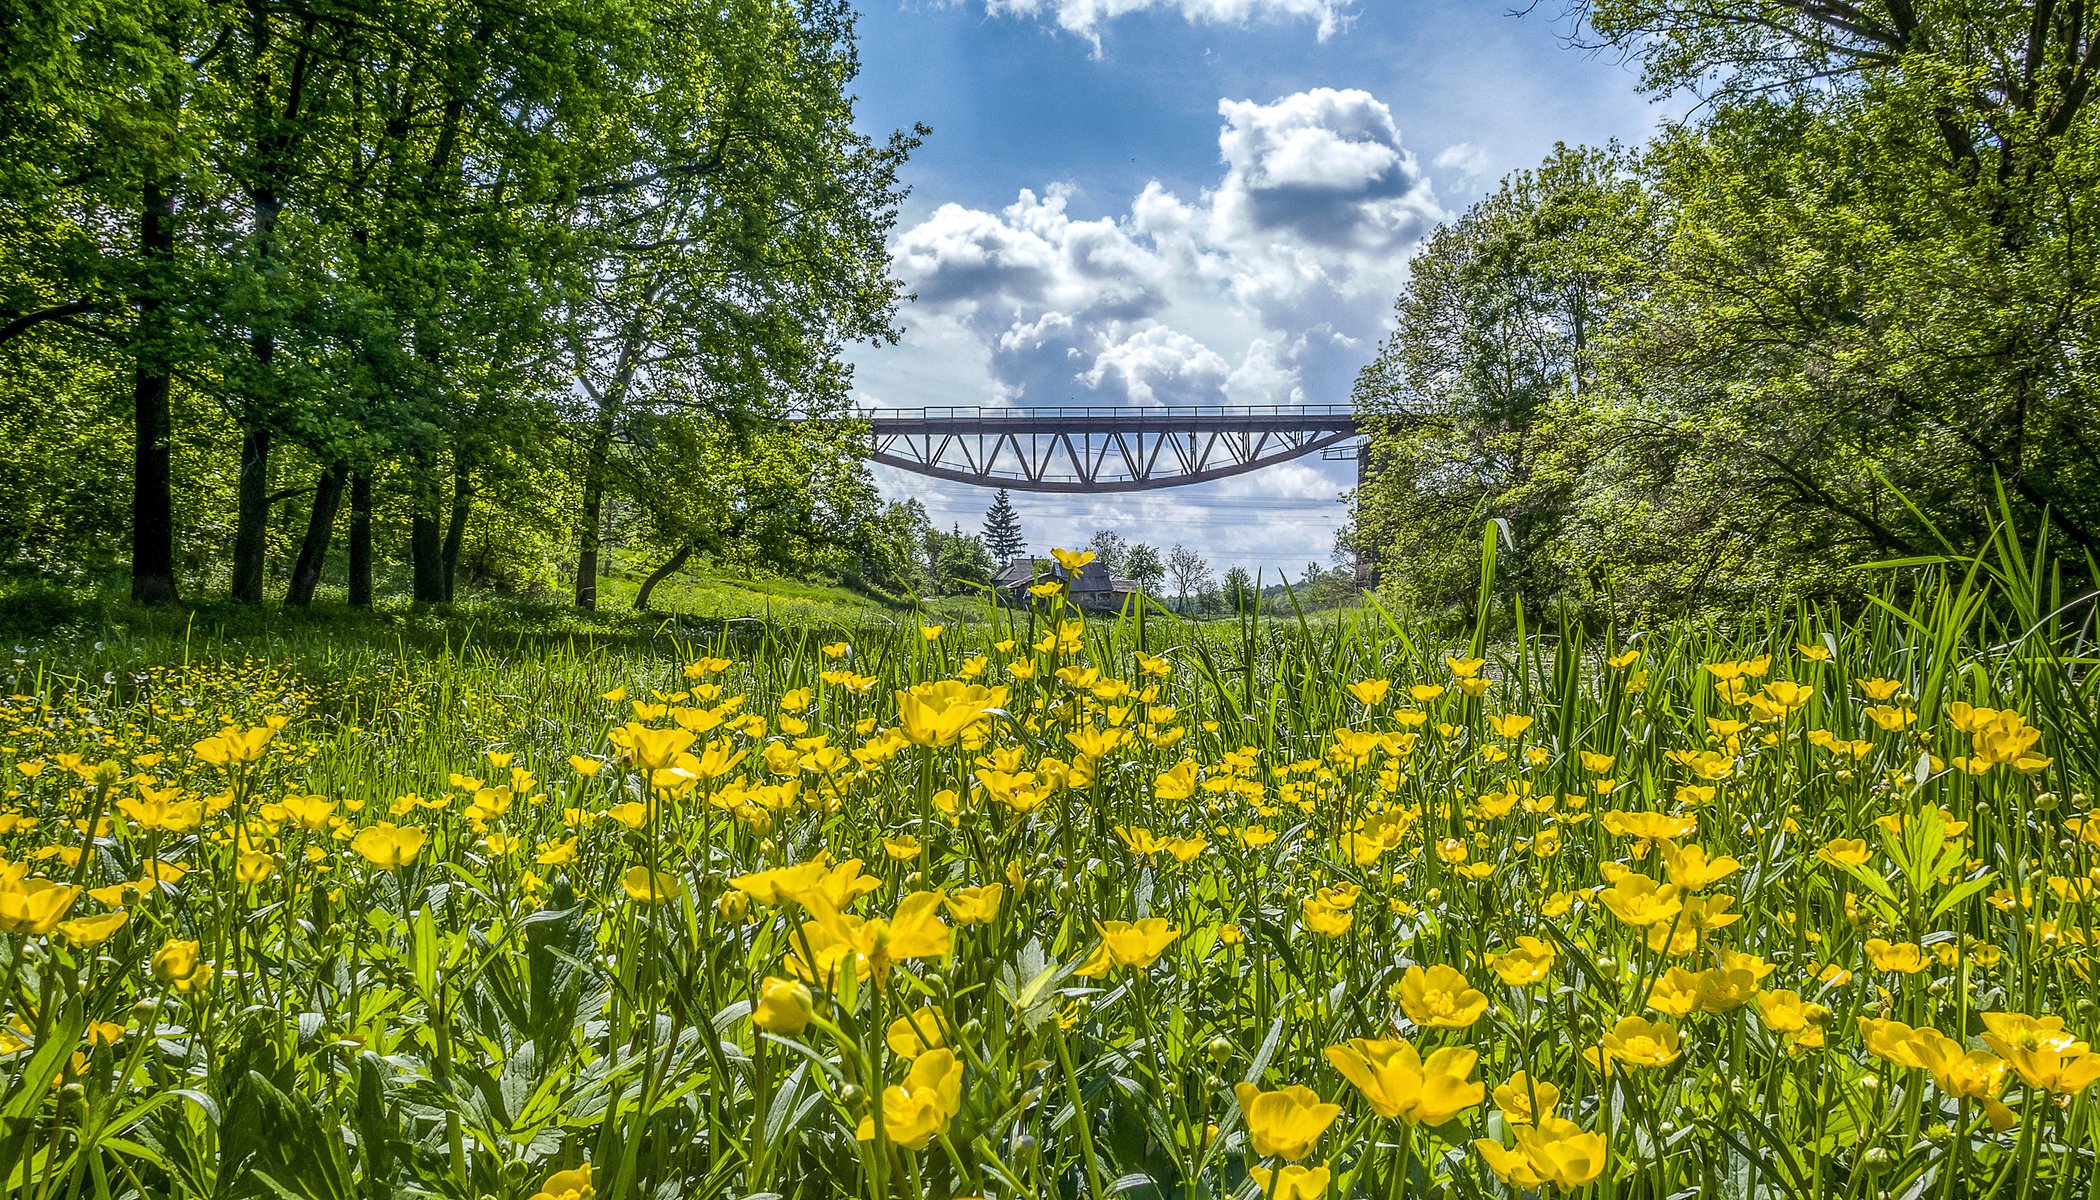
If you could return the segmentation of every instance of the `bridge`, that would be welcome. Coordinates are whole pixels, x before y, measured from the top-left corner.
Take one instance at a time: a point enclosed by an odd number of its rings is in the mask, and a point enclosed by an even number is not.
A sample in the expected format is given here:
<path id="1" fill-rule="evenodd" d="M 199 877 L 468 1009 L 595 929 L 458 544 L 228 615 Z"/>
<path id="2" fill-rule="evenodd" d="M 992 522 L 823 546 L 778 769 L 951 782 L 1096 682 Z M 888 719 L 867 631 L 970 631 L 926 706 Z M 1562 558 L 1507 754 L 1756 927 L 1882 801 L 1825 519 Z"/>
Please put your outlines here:
<path id="1" fill-rule="evenodd" d="M 1239 475 L 1339 445 L 1359 435 L 1357 414 L 1350 405 L 1280 405 L 1272 406 L 1084 407 L 938 407 L 911 409 L 863 409 L 850 419 L 866 426 L 870 460 L 934 478 L 1023 491 L 1082 494 L 1135 491 L 1187 485 Z"/>

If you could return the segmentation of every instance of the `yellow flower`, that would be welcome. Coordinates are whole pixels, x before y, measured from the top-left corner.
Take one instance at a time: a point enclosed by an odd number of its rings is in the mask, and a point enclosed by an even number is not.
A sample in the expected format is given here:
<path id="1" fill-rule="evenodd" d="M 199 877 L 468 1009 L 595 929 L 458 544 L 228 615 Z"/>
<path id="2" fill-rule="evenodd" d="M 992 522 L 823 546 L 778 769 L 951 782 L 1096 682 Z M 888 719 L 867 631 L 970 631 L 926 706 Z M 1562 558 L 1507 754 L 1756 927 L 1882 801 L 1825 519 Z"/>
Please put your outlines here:
<path id="1" fill-rule="evenodd" d="M 1516 1125 L 1536 1124 L 1542 1117 L 1551 1116 L 1556 1107 L 1561 1094 L 1559 1089 L 1550 1082 L 1532 1079 L 1525 1071 L 1518 1071 L 1492 1092 L 1496 1105 L 1509 1124 Z"/>
<path id="2" fill-rule="evenodd" d="M 306 830 L 315 831 L 325 830 L 336 807 L 335 803 L 317 795 L 289 796 L 283 801 L 282 806 L 288 818 Z"/>
<path id="3" fill-rule="evenodd" d="M 2039 1018 L 2013 1013 L 1988 1012 L 1979 1014 L 1987 1029 L 1981 1040 L 2007 1062 L 2028 1086 L 2066 1095 L 2077 1095 L 2100 1078 L 2100 1055 L 2092 1055 L 2089 1044 L 2077 1039 L 2064 1029 L 2062 1017 L 2050 1016 Z"/>
<path id="4" fill-rule="evenodd" d="M 1600 1178 L 1606 1163 L 1608 1148 L 1603 1134 L 1584 1131 L 1573 1121 L 1547 1115 L 1535 1126 L 1517 1128 L 1515 1132 L 1519 1150 L 1541 1178 L 1564 1192 L 1571 1192 Z"/>
<path id="5" fill-rule="evenodd" d="M 1642 842 L 1682 839 L 1693 834 L 1697 828 L 1697 818 L 1645 811 L 1610 810 L 1599 815 L 1599 824 L 1607 831 L 1620 837 Z"/>
<path id="6" fill-rule="evenodd" d="M 680 727 L 657 729 L 631 722 L 611 733 L 612 740 L 631 754 L 637 767 L 646 772 L 654 772 L 676 766 L 678 756 L 686 752 L 697 739 L 696 733 Z"/>
<path id="7" fill-rule="evenodd" d="M 915 836 L 908 834 L 882 837 L 882 842 L 886 856 L 895 861 L 910 861 L 920 857 L 923 847 Z"/>
<path id="8" fill-rule="evenodd" d="M 1829 1011 L 1822 1006 L 1804 1001 L 1797 991 L 1778 989 L 1759 993 L 1757 997 L 1760 1018 L 1767 1029 L 1783 1038 L 1792 1045 L 1809 1048 L 1821 1047 L 1825 1040 L 1823 1025 L 1829 1018 Z"/>
<path id="9" fill-rule="evenodd" d="M 885 1031 L 885 1041 L 891 1052 L 903 1058 L 913 1059 L 928 1051 L 946 1045 L 943 1029 L 944 1017 L 939 1009 L 930 1005 L 923 1005 L 917 1010 L 894 1019 Z"/>
<path id="10" fill-rule="evenodd" d="M 1601 1040 L 1603 1047 L 1613 1060 L 1631 1066 L 1663 1066 L 1675 1061 L 1680 1055 L 1680 1038 L 1677 1030 L 1665 1022 L 1651 1021 L 1635 1016 L 1620 1018 L 1611 1032 L 1604 1034 Z"/>
<path id="11" fill-rule="evenodd" d="M 164 793 L 152 793 L 140 798 L 125 798 L 117 801 L 117 808 L 142 828 L 152 831 L 178 833 L 187 832 L 201 823 L 204 813 L 202 801 L 173 799 L 176 790 L 169 789 Z"/>
<path id="12" fill-rule="evenodd" d="M 1435 1049 L 1425 1060 L 1411 1043 L 1402 1040 L 1352 1039 L 1347 1044 L 1327 1048 L 1325 1057 L 1382 1117 L 1400 1119 L 1410 1125 L 1441 1126 L 1461 1112 L 1480 1104 L 1485 1097 L 1485 1085 L 1470 1078 L 1479 1058 L 1475 1051 L 1457 1046 Z"/>
<path id="13" fill-rule="evenodd" d="M 1095 551 L 1072 551 L 1060 548 L 1053 548 L 1051 552 L 1053 559 L 1067 571 L 1076 575 L 1083 572 L 1084 568 L 1095 561 L 1096 555 Z"/>
<path id="14" fill-rule="evenodd" d="M 2003 1089 L 2007 1063 L 1984 1049 L 1968 1050 L 1958 1041 L 1929 1026 L 1914 1030 L 1909 1044 L 1920 1065 L 1932 1075 L 1935 1084 L 1944 1094 L 1959 1099 L 1978 1101 L 1995 1128 L 2002 1132 L 2017 1123 L 2017 1117 L 1996 1098 Z"/>
<path id="15" fill-rule="evenodd" d="M 1359 681 L 1348 684 L 1346 689 L 1352 697 L 1367 708 L 1375 707 L 1384 701 L 1391 686 L 1391 679 L 1378 678 Z"/>
<path id="16" fill-rule="evenodd" d="M 427 830 L 414 827 L 401 827 L 389 822 L 381 822 L 359 831 L 351 840 L 351 848 L 373 864 L 388 869 L 397 869 L 408 865 L 414 861 L 427 840 Z"/>
<path id="17" fill-rule="evenodd" d="M 1664 841 L 1666 869 L 1672 883 L 1686 892 L 1698 892 L 1741 869 L 1739 861 L 1730 855 L 1711 859 L 1702 847 L 1690 844 L 1679 849 L 1674 842 Z"/>
<path id="18" fill-rule="evenodd" d="M 813 999 L 808 987 L 800 981 L 768 976 L 761 981 L 759 996 L 753 1007 L 752 1020 L 759 1028 L 776 1034 L 789 1035 L 798 1034 L 806 1028 L 813 1013 Z"/>
<path id="19" fill-rule="evenodd" d="M 592 1169 L 590 1164 L 586 1163 L 578 1168 L 556 1172 L 549 1176 L 530 1200 L 594 1200 L 595 1192 L 592 1182 Z"/>
<path id="20" fill-rule="evenodd" d="M 240 853 L 236 858 L 235 871 L 237 881 L 246 884 L 255 884 L 265 882 L 277 871 L 277 861 L 275 856 L 267 853 L 250 851 Z"/>
<path id="21" fill-rule="evenodd" d="M 39 877 L 9 880 L 0 875 L 0 932 L 41 936 L 53 931 L 79 896 L 81 889 Z"/>
<path id="22" fill-rule="evenodd" d="M 1527 935 L 1516 938 L 1514 944 L 1509 950 L 1488 956 L 1489 965 L 1505 984 L 1514 987 L 1528 986 L 1544 979 L 1550 971 L 1556 957 L 1556 951 L 1551 944 L 1539 938 Z"/>
<path id="23" fill-rule="evenodd" d="M 1003 884 L 993 883 L 977 887 L 956 889 L 946 894 L 946 904 L 949 915 L 959 923 L 967 925 L 989 922 L 996 917 L 1003 895 Z"/>
<path id="24" fill-rule="evenodd" d="M 1102 941 L 1076 972 L 1083 976 L 1098 977 L 1119 966 L 1142 968 L 1150 967 L 1179 936 L 1179 930 L 1171 926 L 1166 919 L 1154 917 L 1131 922 L 1107 921 L 1098 926 Z"/>
<path id="25" fill-rule="evenodd" d="M 1426 968 L 1418 965 L 1408 969 L 1399 983 L 1399 999 L 1403 1010 L 1411 1021 L 1426 1028 L 1460 1029 L 1471 1027 L 1487 1010 L 1487 997 L 1481 992 L 1472 988 L 1463 973 L 1446 964 L 1437 964 Z"/>
<path id="26" fill-rule="evenodd" d="M 151 969 L 156 979 L 185 994 L 199 991 L 210 981 L 213 971 L 212 965 L 200 961 L 201 944 L 194 940 L 170 939 L 152 956 Z"/>
<path id="27" fill-rule="evenodd" d="M 59 935 L 71 944 L 85 948 L 95 946 L 106 940 L 128 921 L 128 914 L 122 910 L 98 915 L 62 921 L 55 927 Z"/>
<path id="28" fill-rule="evenodd" d="M 630 868 L 622 875 L 622 887 L 629 899 L 639 903 L 661 904 L 677 900 L 683 893 L 682 883 L 669 873 L 651 871 L 646 865 L 637 865 Z"/>
<path id="29" fill-rule="evenodd" d="M 989 688 L 956 680 L 942 680 L 923 684 L 896 693 L 899 723 L 905 736 L 914 743 L 927 746 L 952 746 L 969 730 L 986 719 L 990 711 L 1002 708 L 1008 700 L 1005 687 Z"/>
<path id="30" fill-rule="evenodd" d="M 1484 1162 L 1500 1181 L 1514 1189 L 1527 1192 L 1543 1186 L 1547 1179 L 1521 1150 L 1514 1150 L 1493 1139 L 1479 1138 L 1471 1143 Z"/>
<path id="31" fill-rule="evenodd" d="M 1885 731 L 1896 732 L 1915 724 L 1917 713 L 1910 708 L 1882 705 L 1875 705 L 1864 708 L 1864 713 Z"/>
<path id="32" fill-rule="evenodd" d="M 885 1133 L 890 1142 L 911 1150 L 923 1149 L 935 1135 L 944 1131 L 960 1106 L 963 1065 L 950 1049 L 942 1048 L 928 1051 L 915 1058 L 904 1082 L 884 1089 L 879 1107 Z M 855 1134 L 859 1141 L 875 1140 L 875 1113 L 862 1117 Z"/>
<path id="33" fill-rule="evenodd" d="M 811 964 L 795 960 L 806 976 L 813 970 L 827 980 L 850 956 L 860 977 L 885 981 L 894 961 L 946 957 L 952 948 L 952 930 L 938 918 L 944 898 L 940 892 L 916 892 L 905 897 L 890 918 L 865 918 L 839 912 L 821 893 L 812 891 L 801 897 L 812 918 L 802 928 L 815 961 Z"/>
<path id="34" fill-rule="evenodd" d="M 1302 917 L 1305 928 L 1314 933 L 1331 938 L 1339 937 L 1351 928 L 1354 918 L 1353 912 L 1324 901 L 1318 896 L 1305 898 L 1302 904 Z"/>
<path id="35" fill-rule="evenodd" d="M 1858 1017 L 1858 1024 L 1866 1050 L 1873 1055 L 1898 1066 L 1919 1070 L 1923 1065 L 1911 1041 L 1918 1031 L 1910 1026 L 1898 1021 L 1863 1017 Z"/>
<path id="36" fill-rule="evenodd" d="M 1865 942 L 1865 953 L 1876 970 L 1902 974 L 1915 974 L 1924 970 L 1929 964 L 1921 947 L 1914 943 L 1893 943 L 1885 939 L 1873 938 Z"/>
<path id="37" fill-rule="evenodd" d="M 1628 925 L 1638 928 L 1669 923 L 1683 910 L 1678 888 L 1673 885 L 1663 884 L 1636 872 L 1628 872 L 1607 889 L 1599 894 L 1599 899 L 1615 916 Z"/>
<path id="38" fill-rule="evenodd" d="M 1297 1085 L 1266 1092 L 1252 1082 L 1240 1082 L 1234 1090 L 1245 1119 L 1251 1143 L 1257 1155 L 1281 1157 L 1291 1162 L 1303 1158 L 1340 1113 L 1340 1106 L 1324 1102 L 1309 1088 Z"/>
<path id="39" fill-rule="evenodd" d="M 1819 849 L 1818 856 L 1825 861 L 1840 865 L 1863 866 L 1871 859 L 1872 853 L 1863 839 L 1835 838 Z"/>
<path id="40" fill-rule="evenodd" d="M 1518 738 L 1533 725 L 1535 720 L 1532 716 L 1524 714 L 1501 714 L 1487 716 L 1488 724 L 1498 736 L 1509 739 Z"/>
<path id="41" fill-rule="evenodd" d="M 1310 1168 L 1294 1163 L 1273 1171 L 1263 1166 L 1250 1167 L 1249 1173 L 1268 1200 L 1318 1200 L 1326 1192 L 1331 1180 L 1330 1168 L 1323 1166 Z"/>
<path id="42" fill-rule="evenodd" d="M 278 729 L 270 724 L 244 729 L 228 726 L 212 737 L 193 744 L 192 750 L 199 759 L 210 764 L 222 766 L 241 765 L 259 760 L 263 755 L 265 747 L 276 736 Z"/>

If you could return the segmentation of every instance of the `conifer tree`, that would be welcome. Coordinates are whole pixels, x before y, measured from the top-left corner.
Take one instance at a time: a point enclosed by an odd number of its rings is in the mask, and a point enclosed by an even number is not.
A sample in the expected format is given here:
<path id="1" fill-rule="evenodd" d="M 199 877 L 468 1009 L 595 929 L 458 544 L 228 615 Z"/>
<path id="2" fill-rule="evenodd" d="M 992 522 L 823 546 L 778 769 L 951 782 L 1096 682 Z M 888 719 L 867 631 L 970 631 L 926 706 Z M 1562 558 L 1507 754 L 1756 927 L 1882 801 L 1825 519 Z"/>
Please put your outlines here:
<path id="1" fill-rule="evenodd" d="M 1017 512 L 1006 489 L 1000 489 L 989 510 L 983 526 L 984 544 L 998 563 L 1004 564 L 1022 555 L 1026 547 Z"/>

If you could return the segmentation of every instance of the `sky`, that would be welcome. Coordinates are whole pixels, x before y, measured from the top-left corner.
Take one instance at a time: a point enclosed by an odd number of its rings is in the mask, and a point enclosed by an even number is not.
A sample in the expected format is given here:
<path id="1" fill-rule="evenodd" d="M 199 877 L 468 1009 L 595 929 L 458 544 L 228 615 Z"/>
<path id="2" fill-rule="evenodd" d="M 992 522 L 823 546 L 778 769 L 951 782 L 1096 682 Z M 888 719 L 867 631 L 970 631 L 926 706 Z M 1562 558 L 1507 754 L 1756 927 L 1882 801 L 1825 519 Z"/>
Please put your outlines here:
<path id="1" fill-rule="evenodd" d="M 1512 171 L 1536 165 L 1559 142 L 1643 141 L 1667 114 L 1640 92 L 1632 66 L 1568 47 L 1551 3 L 1518 17 L 1512 0 L 861 0 L 858 121 L 874 136 L 922 122 L 933 130 L 902 171 L 910 192 L 889 245 L 894 267 L 909 291 L 899 344 L 853 349 L 857 400 L 874 407 L 1346 403 L 1355 374 L 1377 354 L 1414 247 Z M 1355 464 L 1312 456 L 1211 484 L 1091 497 L 1013 493 L 1032 552 L 1082 544 L 1100 528 L 1164 548 L 1186 543 L 1221 572 L 1240 565 L 1271 579 L 1329 561 Z M 992 491 L 875 467 L 886 496 L 920 499 L 937 526 L 978 530 Z"/>

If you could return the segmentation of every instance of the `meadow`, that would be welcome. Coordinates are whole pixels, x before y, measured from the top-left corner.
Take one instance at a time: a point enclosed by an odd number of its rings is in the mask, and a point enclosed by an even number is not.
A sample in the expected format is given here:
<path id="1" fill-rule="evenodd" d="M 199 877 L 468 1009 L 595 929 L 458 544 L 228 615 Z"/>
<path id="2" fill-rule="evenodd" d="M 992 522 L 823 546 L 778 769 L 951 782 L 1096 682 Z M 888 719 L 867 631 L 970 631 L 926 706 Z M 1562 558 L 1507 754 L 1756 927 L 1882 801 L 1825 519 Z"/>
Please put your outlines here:
<path id="1" fill-rule="evenodd" d="M 319 625 L 263 636 L 152 633 L 23 644 L 0 669 L 0 1194 L 23 1197 L 440 1197 L 557 1200 L 739 1196 L 1014 1197 L 2083 1197 L 2100 1196 L 2094 894 L 2100 872 L 2089 598 L 2066 597 L 2042 558 L 2003 542 L 1976 560 L 1905 564 L 1869 603 L 1635 628 L 1533 627 L 1488 586 L 1471 629 L 1413 620 L 1371 604 L 1316 623 L 1281 614 L 1198 628 L 1156 613 L 1082 622 L 1060 607 L 826 629 L 783 619 L 680 625 L 632 638 L 347 639 Z"/>

